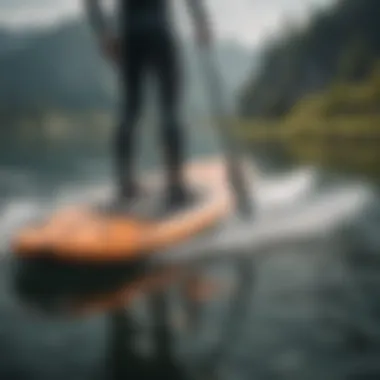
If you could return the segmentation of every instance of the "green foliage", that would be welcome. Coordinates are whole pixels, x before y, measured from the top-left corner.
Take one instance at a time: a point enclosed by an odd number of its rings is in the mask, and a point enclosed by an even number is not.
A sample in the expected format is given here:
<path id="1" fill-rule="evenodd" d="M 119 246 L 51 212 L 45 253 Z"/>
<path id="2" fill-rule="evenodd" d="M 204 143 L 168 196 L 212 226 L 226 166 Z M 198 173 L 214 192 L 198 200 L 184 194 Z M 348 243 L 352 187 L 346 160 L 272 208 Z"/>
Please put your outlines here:
<path id="1" fill-rule="evenodd" d="M 373 63 L 375 59 L 372 48 L 364 37 L 360 36 L 356 36 L 353 41 L 349 41 L 346 48 L 342 52 L 338 64 L 337 78 L 343 82 L 354 81 L 359 81 L 365 79 L 369 72 L 371 71 Z"/>
<path id="2" fill-rule="evenodd" d="M 330 168 L 347 172 L 363 173 L 380 179 L 380 77 L 379 63 L 377 63 L 368 80 L 357 84 L 345 84 L 335 85 L 328 91 L 313 98 L 312 107 L 305 108 L 299 103 L 285 122 L 284 126 L 290 128 L 294 131 L 287 143 L 288 147 L 299 160 L 321 164 Z"/>
<path id="3" fill-rule="evenodd" d="M 341 83 L 362 81 L 367 78 L 372 69 L 374 64 L 380 57 L 380 25 L 377 18 L 380 13 L 380 2 L 376 0 L 340 0 L 330 9 L 316 12 L 312 18 L 308 26 L 301 30 L 284 31 L 276 42 L 272 43 L 265 53 L 259 74 L 252 77 L 243 89 L 240 98 L 240 113 L 242 117 L 284 117 L 306 95 L 311 94 Z M 335 88 L 336 92 L 343 91 L 343 88 Z M 336 97 L 338 102 L 339 95 L 335 93 L 331 97 Z M 339 109 L 339 103 L 331 107 Z"/>
<path id="4" fill-rule="evenodd" d="M 340 0 L 329 11 L 320 11 L 314 14 L 309 25 L 302 31 L 292 30 L 287 37 L 282 35 L 278 43 L 273 43 L 266 53 L 259 75 L 255 76 L 245 87 L 241 97 L 241 115 L 254 121 L 243 123 L 240 132 L 242 137 L 255 147 L 260 144 L 265 146 L 277 142 L 285 146 L 296 161 L 321 166 L 337 171 L 368 175 L 380 181 L 380 28 L 377 15 L 380 14 L 380 2 L 376 0 Z"/>
<path id="5" fill-rule="evenodd" d="M 364 82 L 347 84 L 342 83 L 332 85 L 330 89 L 320 93 L 305 97 L 296 104 L 288 115 L 278 122 L 269 122 L 264 120 L 241 123 L 241 135 L 254 146 L 258 144 L 267 144 L 276 141 L 287 147 L 288 152 L 299 162 L 317 165 L 342 172 L 349 172 L 369 176 L 380 181 L 380 61 L 374 65 L 372 72 Z"/>
<path id="6" fill-rule="evenodd" d="M 310 118 L 319 119 L 326 121 L 334 117 L 347 116 L 358 116 L 380 115 L 380 61 L 375 64 L 367 80 L 363 82 L 354 84 L 344 83 L 338 83 L 334 84 L 325 92 L 306 97 L 297 103 L 286 118 L 291 121 L 302 121 L 302 117 L 310 120 Z"/>

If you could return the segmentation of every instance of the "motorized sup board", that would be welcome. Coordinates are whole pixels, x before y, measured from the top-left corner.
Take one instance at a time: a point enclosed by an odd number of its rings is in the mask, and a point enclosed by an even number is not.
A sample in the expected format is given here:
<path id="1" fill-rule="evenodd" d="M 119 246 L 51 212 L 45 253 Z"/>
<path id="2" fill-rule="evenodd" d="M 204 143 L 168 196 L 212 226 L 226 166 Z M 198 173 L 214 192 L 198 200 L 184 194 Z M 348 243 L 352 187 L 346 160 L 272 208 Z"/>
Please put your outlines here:
<path id="1" fill-rule="evenodd" d="M 112 211 L 105 210 L 97 204 L 77 204 L 58 210 L 42 222 L 29 225 L 20 230 L 13 240 L 12 246 L 14 254 L 20 258 L 35 258 L 44 257 L 67 262 L 100 263 L 130 261 L 140 260 L 143 255 L 173 247 L 193 237 L 214 226 L 229 215 L 233 208 L 233 198 L 230 191 L 225 166 L 221 158 L 211 158 L 190 162 L 185 168 L 185 178 L 190 187 L 198 194 L 197 199 L 180 209 L 172 212 L 162 213 L 163 198 L 165 183 L 162 173 L 155 172 L 145 175 L 142 180 L 143 188 L 147 190 L 131 205 L 126 208 L 121 204 Z"/>

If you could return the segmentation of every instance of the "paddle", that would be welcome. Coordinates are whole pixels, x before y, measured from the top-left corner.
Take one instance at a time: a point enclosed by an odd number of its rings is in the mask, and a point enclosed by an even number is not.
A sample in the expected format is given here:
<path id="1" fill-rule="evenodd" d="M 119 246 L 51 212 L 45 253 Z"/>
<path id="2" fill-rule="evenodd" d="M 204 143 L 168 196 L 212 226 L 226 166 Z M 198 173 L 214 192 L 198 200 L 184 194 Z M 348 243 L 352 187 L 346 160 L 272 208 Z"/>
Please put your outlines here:
<path id="1" fill-rule="evenodd" d="M 225 105 L 222 98 L 224 91 L 222 83 L 222 79 L 215 60 L 215 55 L 212 51 L 212 46 L 205 44 L 198 44 L 199 53 L 201 61 L 201 65 L 204 78 L 209 94 L 211 109 L 217 130 L 222 143 L 222 147 L 226 162 L 229 180 L 235 195 L 239 212 L 244 217 L 248 218 L 252 216 L 254 211 L 249 192 L 249 186 L 244 175 L 241 158 L 241 149 L 231 131 L 232 127 L 229 123 L 229 116 Z"/>
<path id="2" fill-rule="evenodd" d="M 204 80 L 209 94 L 211 109 L 219 136 L 221 140 L 223 152 L 225 157 L 229 180 L 234 192 L 239 212 L 244 219 L 250 219 L 253 215 L 254 209 L 249 192 L 249 185 L 246 180 L 243 170 L 241 156 L 242 150 L 231 131 L 232 127 L 229 123 L 229 116 L 222 97 L 225 90 L 223 87 L 222 77 L 215 59 L 215 54 L 212 50 L 213 45 L 210 37 L 209 43 L 203 44 L 198 42 L 198 46 Z M 247 293 L 251 289 L 255 279 L 251 272 L 252 264 L 249 258 L 243 258 L 237 261 L 236 268 L 240 274 L 241 280 L 236 290 L 235 297 L 232 302 L 231 308 L 232 312 L 227 319 L 225 329 L 225 338 L 222 344 L 229 344 L 229 340 L 235 335 L 235 329 L 231 328 L 231 324 L 236 324 L 244 313 L 247 297 Z M 223 358 L 226 349 L 224 346 L 208 358 L 207 363 L 203 368 L 211 375 L 216 375 L 214 366 Z M 200 9 L 193 9 L 194 13 L 200 14 Z M 193 4 L 200 8 L 200 4 L 197 2 Z"/>

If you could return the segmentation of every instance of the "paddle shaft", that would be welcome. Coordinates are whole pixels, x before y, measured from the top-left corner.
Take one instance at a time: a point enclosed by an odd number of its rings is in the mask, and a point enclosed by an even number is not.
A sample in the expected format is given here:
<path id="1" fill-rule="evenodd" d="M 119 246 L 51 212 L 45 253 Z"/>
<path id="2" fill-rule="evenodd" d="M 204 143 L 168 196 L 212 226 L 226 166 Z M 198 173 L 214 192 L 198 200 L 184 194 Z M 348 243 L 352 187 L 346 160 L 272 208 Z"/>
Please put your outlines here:
<path id="1" fill-rule="evenodd" d="M 229 180 L 235 194 L 237 203 L 238 209 L 242 216 L 249 217 L 253 215 L 253 207 L 249 193 L 249 189 L 244 176 L 240 154 L 241 150 L 231 132 L 231 127 L 228 120 L 229 116 L 223 101 L 222 96 L 223 92 L 222 79 L 210 47 L 201 46 L 199 47 L 202 64 L 202 69 L 206 85 L 209 92 L 210 104 L 216 127 L 221 141 L 228 172 Z"/>

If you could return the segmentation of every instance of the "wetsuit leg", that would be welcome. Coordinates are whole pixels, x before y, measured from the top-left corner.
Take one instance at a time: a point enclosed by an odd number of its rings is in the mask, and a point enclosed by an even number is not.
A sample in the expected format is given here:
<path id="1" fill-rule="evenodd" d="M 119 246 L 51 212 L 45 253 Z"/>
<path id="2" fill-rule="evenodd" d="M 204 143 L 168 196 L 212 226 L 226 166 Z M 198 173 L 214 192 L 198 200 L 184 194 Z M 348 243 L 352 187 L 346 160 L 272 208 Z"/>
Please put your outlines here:
<path id="1" fill-rule="evenodd" d="M 175 42 L 169 31 L 163 30 L 154 36 L 154 41 L 152 44 L 151 56 L 153 67 L 157 80 L 159 92 L 161 117 L 161 130 L 164 147 L 165 158 L 168 172 L 168 181 L 171 188 L 178 188 L 183 186 L 183 182 L 181 177 L 183 163 L 185 159 L 184 132 L 180 120 L 181 84 L 181 78 Z"/>
<path id="2" fill-rule="evenodd" d="M 141 113 L 142 105 L 143 85 L 146 62 L 146 47 L 141 43 L 139 35 L 129 34 L 125 41 L 124 52 L 122 60 L 121 75 L 121 89 L 122 93 L 121 114 L 121 120 L 115 137 L 116 159 L 116 168 L 119 185 L 122 194 L 127 196 L 134 192 L 135 186 L 135 176 L 133 170 L 135 148 L 135 137 L 137 124 Z"/>

